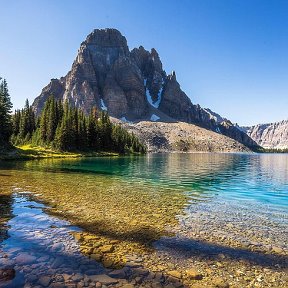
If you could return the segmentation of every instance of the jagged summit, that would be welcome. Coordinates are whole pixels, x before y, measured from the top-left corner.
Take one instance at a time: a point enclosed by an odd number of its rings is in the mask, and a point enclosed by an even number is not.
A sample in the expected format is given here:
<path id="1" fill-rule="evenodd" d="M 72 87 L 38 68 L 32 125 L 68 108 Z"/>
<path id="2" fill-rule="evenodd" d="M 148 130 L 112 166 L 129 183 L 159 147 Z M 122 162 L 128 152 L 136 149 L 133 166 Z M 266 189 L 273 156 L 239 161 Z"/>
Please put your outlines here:
<path id="1" fill-rule="evenodd" d="M 150 52 L 142 46 L 129 50 L 126 39 L 117 29 L 96 29 L 87 36 L 86 40 L 82 42 L 71 69 L 66 76 L 59 79 L 52 79 L 35 100 L 33 104 L 36 114 L 40 112 L 49 96 L 53 94 L 56 98 L 68 101 L 70 105 L 82 108 L 87 113 L 95 106 L 101 110 L 107 110 L 111 116 L 128 121 L 150 120 L 155 121 L 181 121 L 195 124 L 229 136 L 251 147 L 257 145 L 247 135 L 228 122 L 218 123 L 209 111 L 203 109 L 198 105 L 193 105 L 189 97 L 181 90 L 180 85 L 177 81 L 175 70 L 169 75 L 164 71 L 160 57 L 157 51 L 153 47 Z"/>
<path id="2" fill-rule="evenodd" d="M 108 28 L 104 28 L 106 29 L 96 29 L 88 35 L 86 39 L 83 43 L 96 45 L 100 47 L 118 47 L 116 46 L 128 48 L 126 38 L 116 29 Z"/>

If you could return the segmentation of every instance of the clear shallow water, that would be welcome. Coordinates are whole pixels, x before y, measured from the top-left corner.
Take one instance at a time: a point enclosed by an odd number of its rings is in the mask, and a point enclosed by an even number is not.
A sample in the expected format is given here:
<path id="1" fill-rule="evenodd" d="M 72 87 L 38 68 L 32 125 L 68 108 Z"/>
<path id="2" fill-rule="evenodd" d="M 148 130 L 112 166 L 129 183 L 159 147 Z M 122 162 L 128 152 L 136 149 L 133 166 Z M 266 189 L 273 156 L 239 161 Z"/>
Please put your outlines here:
<path id="1" fill-rule="evenodd" d="M 0 213 L 1 217 L 8 217 L 9 219 L 4 229 L 0 227 L 0 232 L 2 229 L 2 242 L 0 245 L 0 268 L 11 269 L 15 269 L 16 273 L 15 278 L 8 281 L 0 281 L 0 287 L 10 288 L 19 287 L 24 287 L 25 283 L 29 287 L 40 285 L 39 287 L 45 287 L 53 283 L 63 284 L 64 280 L 63 275 L 65 274 L 73 282 L 71 277 L 76 274 L 75 278 L 80 278 L 76 281 L 84 281 L 84 275 L 88 280 L 87 275 L 101 274 L 106 271 L 99 263 L 82 255 L 78 245 L 71 233 L 80 230 L 79 228 L 72 226 L 68 222 L 46 214 L 43 210 L 45 206 L 32 200 L 29 193 L 16 189 L 12 195 L 1 200 L 1 207 L 5 209 L 5 215 L 3 209 Z"/>
<path id="2" fill-rule="evenodd" d="M 54 174 L 61 174 L 64 178 L 66 173 L 75 173 L 75 177 L 88 176 L 92 179 L 106 181 L 113 180 L 110 185 L 116 185 L 118 180 L 132 185 L 136 184 L 148 189 L 152 193 L 159 190 L 169 193 L 176 191 L 189 196 L 189 200 L 186 204 L 202 201 L 211 203 L 221 201 L 233 204 L 233 209 L 240 209 L 244 207 L 253 212 L 259 208 L 259 213 L 269 214 L 272 220 L 282 221 L 287 222 L 288 212 L 288 154 L 203 154 L 154 154 L 141 157 L 90 158 L 75 160 L 52 160 L 34 161 L 19 163 L 0 163 L 0 177 L 10 170 L 15 172 L 30 171 L 31 175 L 39 173 L 48 177 Z"/>
<path id="3" fill-rule="evenodd" d="M 115 179 L 123 180 L 130 183 L 140 183 L 144 185 L 150 185 L 159 186 L 162 188 L 173 188 L 188 194 L 197 198 L 219 198 L 228 200 L 247 201 L 257 204 L 267 204 L 272 209 L 277 207 L 284 210 L 288 207 L 288 154 L 200 154 L 154 154 L 141 157 L 91 158 L 76 160 L 42 160 L 16 164 L 0 163 L 0 169 L 25 170 L 36 172 L 62 173 L 74 173 L 88 175 L 96 177 L 99 176 Z"/>
<path id="4" fill-rule="evenodd" d="M 97 206 L 103 216 L 103 223 L 108 220 L 107 215 L 117 213 L 112 218 L 111 224 L 117 218 L 125 217 L 123 227 L 135 219 L 139 222 L 145 216 L 145 223 L 152 221 L 152 213 L 166 213 L 179 222 L 178 232 L 183 236 L 195 237 L 195 235 L 207 232 L 215 238 L 236 240 L 248 245 L 252 242 L 256 245 L 263 244 L 268 250 L 275 246 L 287 252 L 288 232 L 288 154 L 197 154 L 156 154 L 138 157 L 93 158 L 64 160 L 46 160 L 11 163 L 0 163 L 0 194 L 20 187 L 39 193 L 45 188 L 44 198 L 50 195 L 49 188 L 55 195 L 54 200 L 59 190 L 59 203 L 75 197 L 84 207 L 87 200 L 87 207 L 80 208 L 79 213 L 84 213 L 91 205 L 91 211 Z M 71 213 L 79 208 L 71 204 Z M 8 224 L 15 228 L 18 224 L 12 221 Z M 158 221 L 160 226 L 168 219 L 164 219 Z M 61 193 L 62 187 L 66 193 Z M 89 205 L 88 200 L 94 202 Z M 14 213 L 19 214 L 18 210 Z"/>

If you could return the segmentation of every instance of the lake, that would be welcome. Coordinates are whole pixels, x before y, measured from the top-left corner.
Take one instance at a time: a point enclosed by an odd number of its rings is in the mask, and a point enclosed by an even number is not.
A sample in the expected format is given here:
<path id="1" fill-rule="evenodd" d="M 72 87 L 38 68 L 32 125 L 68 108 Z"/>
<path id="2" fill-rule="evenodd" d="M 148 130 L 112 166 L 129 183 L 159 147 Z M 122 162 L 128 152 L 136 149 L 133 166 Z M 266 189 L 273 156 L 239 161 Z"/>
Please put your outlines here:
<path id="1" fill-rule="evenodd" d="M 159 270 L 168 275 L 161 283 L 165 286 L 170 280 L 170 272 L 178 269 L 183 274 L 179 279 L 185 284 L 188 276 L 183 271 L 192 263 L 202 273 L 199 281 L 214 281 L 217 274 L 213 267 L 222 261 L 224 281 L 241 284 L 256 281 L 259 287 L 266 287 L 267 283 L 273 287 L 283 287 L 286 273 L 282 270 L 287 268 L 288 240 L 288 154 L 229 154 L 205 153 L 181 154 L 152 154 L 136 157 L 89 158 L 64 160 L 55 159 L 20 162 L 0 162 L 1 239 L 0 250 L 2 254 L 1 263 L 15 268 L 17 277 L 10 284 L 12 288 L 16 283 L 39 283 L 38 277 L 31 277 L 31 271 L 26 266 L 31 264 L 38 268 L 44 284 L 67 283 L 60 277 L 56 282 L 55 274 L 71 273 L 67 281 L 85 283 L 84 271 L 93 270 L 95 274 L 108 275 L 112 271 L 126 267 L 136 256 L 144 268 L 155 273 Z M 63 258 L 72 249 L 72 256 L 83 261 L 82 267 L 72 265 L 74 261 L 70 261 L 71 267 L 52 267 L 57 257 Z M 247 280 L 238 273 L 240 267 L 247 269 L 248 263 L 254 274 Z M 45 282 L 45 265 L 51 267 L 50 280 Z M 102 248 L 111 244 L 114 248 L 106 254 Z M 55 248 L 59 242 L 66 243 L 59 251 Z M 27 263 L 20 254 L 33 257 Z M 100 255 L 97 263 L 92 259 L 91 255 Z M 36 246 L 27 245 L 27 239 L 34 241 Z M 73 273 L 83 276 L 72 281 Z M 46 252 L 40 243 L 47 240 Z M 101 246 L 92 252 L 87 247 L 98 247 L 100 242 Z M 86 274 L 86 283 L 94 283 L 97 278 L 88 281 Z M 231 279 L 229 274 L 237 273 L 237 277 Z M 42 259 L 41 266 L 37 265 L 38 259 Z M 273 271 L 264 273 L 262 269 L 267 269 Z M 126 282 L 131 283 L 128 277 L 124 277 Z M 277 281 L 271 282 L 277 274 Z M 80 233 L 78 237 L 72 233 Z"/>

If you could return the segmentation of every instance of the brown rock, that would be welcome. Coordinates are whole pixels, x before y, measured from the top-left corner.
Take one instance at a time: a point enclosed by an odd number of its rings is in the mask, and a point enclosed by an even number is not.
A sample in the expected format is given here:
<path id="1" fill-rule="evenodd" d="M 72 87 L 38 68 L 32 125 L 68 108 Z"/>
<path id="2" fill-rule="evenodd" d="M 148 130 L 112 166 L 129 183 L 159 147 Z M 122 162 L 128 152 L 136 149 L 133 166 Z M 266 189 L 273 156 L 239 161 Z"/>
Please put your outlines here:
<path id="1" fill-rule="evenodd" d="M 168 271 L 167 274 L 173 277 L 180 279 L 182 276 L 180 272 L 176 270 L 171 270 L 173 271 Z"/>
<path id="2" fill-rule="evenodd" d="M 282 248 L 275 246 L 273 246 L 272 249 L 273 252 L 278 253 L 279 253 L 279 254 L 283 252 Z"/>
<path id="3" fill-rule="evenodd" d="M 21 265 L 25 265 L 30 264 L 36 261 L 36 257 L 31 255 L 27 253 L 21 253 L 23 254 L 19 254 L 16 258 L 16 260 L 17 264 Z"/>
<path id="4" fill-rule="evenodd" d="M 38 281 L 39 284 L 45 287 L 48 287 L 51 282 L 51 278 L 48 276 L 41 276 Z"/>
<path id="5" fill-rule="evenodd" d="M 109 277 L 110 276 L 114 278 L 118 278 L 123 279 L 126 277 L 126 270 L 123 268 L 124 269 L 114 270 L 113 271 L 109 273 Z"/>
<path id="6" fill-rule="evenodd" d="M 0 269 L 0 282 L 5 281 L 11 280 L 15 277 L 16 271 L 15 273 L 15 269 L 7 268 L 4 268 Z"/>
<path id="7" fill-rule="evenodd" d="M 95 260 L 99 262 L 100 260 L 101 262 L 102 256 L 101 254 L 92 254 L 91 253 L 90 258 Z"/>
<path id="8" fill-rule="evenodd" d="M 196 280 L 201 280 L 203 279 L 203 275 L 200 273 L 195 269 L 191 268 L 192 269 L 186 270 L 186 274 L 189 279 Z"/>
<path id="9" fill-rule="evenodd" d="M 229 283 L 227 283 L 224 279 L 220 278 L 215 278 L 213 281 L 213 286 L 216 288 L 229 288 Z"/>
<path id="10" fill-rule="evenodd" d="M 81 233 L 74 233 L 73 235 L 76 240 L 79 241 L 83 241 L 83 237 Z"/>
<path id="11" fill-rule="evenodd" d="M 132 288 L 136 287 L 132 284 L 124 284 L 124 285 L 120 287 L 124 288 Z"/>
<path id="12" fill-rule="evenodd" d="M 104 258 L 103 260 L 102 258 L 102 263 L 105 268 L 109 268 L 113 266 L 114 264 L 114 262 L 110 259 Z"/>
<path id="13" fill-rule="evenodd" d="M 108 276 L 109 275 L 102 274 L 101 275 L 97 275 L 89 276 L 90 279 L 95 282 L 100 282 L 101 284 L 108 285 L 117 284 L 118 282 L 119 281 L 115 279 Z"/>
<path id="14" fill-rule="evenodd" d="M 103 253 L 110 253 L 114 251 L 114 246 L 112 245 L 105 245 L 100 248 L 98 249 Z"/>
<path id="15" fill-rule="evenodd" d="M 103 285 L 99 282 L 97 282 L 95 286 L 97 288 L 101 288 L 102 286 Z"/>
<path id="16" fill-rule="evenodd" d="M 163 286 L 161 282 L 153 282 L 151 285 L 152 288 L 162 288 Z"/>

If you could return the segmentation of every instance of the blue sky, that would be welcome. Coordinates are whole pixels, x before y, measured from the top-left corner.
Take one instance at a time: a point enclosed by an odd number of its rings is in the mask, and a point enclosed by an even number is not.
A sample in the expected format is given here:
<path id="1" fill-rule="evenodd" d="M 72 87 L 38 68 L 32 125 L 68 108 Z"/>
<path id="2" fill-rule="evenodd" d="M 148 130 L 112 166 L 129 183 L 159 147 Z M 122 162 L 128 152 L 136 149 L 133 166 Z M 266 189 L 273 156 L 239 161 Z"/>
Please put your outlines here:
<path id="1" fill-rule="evenodd" d="M 7 78 L 14 107 L 19 108 L 23 106 L 26 98 L 31 101 L 40 94 L 42 88 L 53 78 L 64 76 L 70 69 L 80 44 L 94 28 L 117 28 L 126 36 L 130 50 L 141 45 L 148 49 L 155 48 L 160 55 L 164 69 L 168 72 L 175 70 L 180 85 L 193 102 L 209 108 L 234 122 L 245 125 L 278 121 L 288 119 L 288 1 L 274 0 L 207 0 L 157 1 L 125 0 L 113 1 L 33 0 L 16 0 L 10 1 L 0 0 L 1 13 L 0 22 L 0 76 Z"/>

